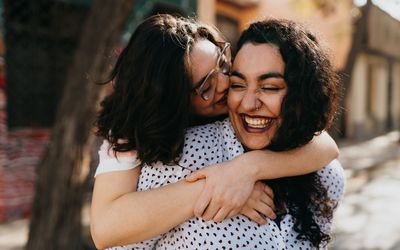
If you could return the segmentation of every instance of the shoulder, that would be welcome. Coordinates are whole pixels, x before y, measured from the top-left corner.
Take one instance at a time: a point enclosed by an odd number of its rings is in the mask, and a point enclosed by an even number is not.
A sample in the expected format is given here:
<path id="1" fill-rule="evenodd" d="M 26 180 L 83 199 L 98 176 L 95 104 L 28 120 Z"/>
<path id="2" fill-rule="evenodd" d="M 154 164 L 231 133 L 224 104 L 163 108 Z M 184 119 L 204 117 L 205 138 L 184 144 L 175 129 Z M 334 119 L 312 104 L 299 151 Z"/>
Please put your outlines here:
<path id="1" fill-rule="evenodd" d="M 318 172 L 319 176 L 321 176 L 321 178 L 327 182 L 334 180 L 339 181 L 344 181 L 344 171 L 342 166 L 340 162 L 336 159 L 332 161 L 327 165 L 320 170 Z"/>
<path id="2" fill-rule="evenodd" d="M 339 161 L 335 159 L 323 168 L 317 172 L 320 177 L 322 183 L 327 189 L 329 197 L 335 200 L 340 200 L 343 195 L 344 191 L 345 179 L 344 171 L 342 166 Z"/>
<path id="3" fill-rule="evenodd" d="M 187 168 L 191 170 L 197 170 L 211 164 L 218 162 L 222 157 L 222 135 L 220 132 L 220 122 L 214 122 L 216 123 L 207 124 L 190 128 L 186 133 L 184 143 L 184 145 L 180 161 L 180 165 Z"/>
<path id="4" fill-rule="evenodd" d="M 216 122 L 198 126 L 192 127 L 187 130 L 185 138 L 185 141 L 189 141 L 200 140 L 200 138 L 208 138 L 211 136 L 215 138 L 222 137 L 223 135 L 222 133 L 218 133 L 218 132 L 222 132 L 226 123 L 226 119 L 222 121 L 216 121 Z"/>
<path id="5" fill-rule="evenodd" d="M 227 148 L 232 148 L 234 143 L 237 142 L 228 118 L 227 119 L 209 124 L 193 127 L 188 130 L 185 137 L 184 146 L 180 163 L 187 167 L 191 168 L 192 170 L 196 170 L 205 166 L 221 162 L 228 159 Z M 196 166 L 194 169 L 191 167 Z M 236 144 L 240 146 L 240 143 Z"/>
<path id="6" fill-rule="evenodd" d="M 244 149 L 241 143 L 236 136 L 234 129 L 231 122 L 230 123 L 229 117 L 222 122 L 221 127 L 222 134 L 224 143 L 225 155 L 227 156 L 227 160 L 230 160 L 244 153 Z"/>

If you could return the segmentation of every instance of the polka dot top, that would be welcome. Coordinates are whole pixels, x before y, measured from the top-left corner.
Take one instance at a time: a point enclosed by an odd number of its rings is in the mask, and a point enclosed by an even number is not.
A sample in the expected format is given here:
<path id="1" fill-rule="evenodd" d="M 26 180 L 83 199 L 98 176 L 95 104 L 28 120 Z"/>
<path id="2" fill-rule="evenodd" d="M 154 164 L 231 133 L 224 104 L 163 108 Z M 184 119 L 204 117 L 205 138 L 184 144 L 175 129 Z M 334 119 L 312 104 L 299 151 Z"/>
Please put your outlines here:
<path id="1" fill-rule="evenodd" d="M 290 214 L 285 214 L 278 223 L 270 219 L 266 225 L 259 225 L 241 214 L 218 223 L 210 221 L 205 221 L 200 218 L 193 218 L 163 234 L 149 240 L 134 244 L 109 248 L 113 250 L 132 249 L 259 249 L 294 249 L 299 250 L 314 249 L 309 241 L 296 239 L 298 235 L 294 230 L 294 220 Z M 227 118 L 223 121 L 191 128 L 186 134 L 183 152 L 179 165 L 166 166 L 159 163 L 152 166 L 143 166 L 141 172 L 138 184 L 138 191 L 146 190 L 177 182 L 193 172 L 206 166 L 228 160 L 244 153 L 243 147 L 236 138 L 230 122 Z M 329 196 L 336 205 L 342 197 L 344 188 L 344 173 L 339 161 L 335 160 L 318 172 L 323 184 L 327 188 Z M 315 218 L 324 232 L 329 232 L 332 224 L 325 218 Z"/>

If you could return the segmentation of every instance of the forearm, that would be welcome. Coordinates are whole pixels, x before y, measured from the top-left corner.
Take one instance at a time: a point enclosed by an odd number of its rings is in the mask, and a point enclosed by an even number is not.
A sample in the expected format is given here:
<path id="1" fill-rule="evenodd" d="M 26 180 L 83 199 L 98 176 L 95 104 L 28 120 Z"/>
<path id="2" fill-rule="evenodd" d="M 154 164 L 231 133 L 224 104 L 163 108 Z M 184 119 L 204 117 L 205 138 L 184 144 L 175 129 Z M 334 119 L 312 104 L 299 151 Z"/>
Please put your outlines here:
<path id="1" fill-rule="evenodd" d="M 240 164 L 245 171 L 250 171 L 254 177 L 254 180 L 271 179 L 307 174 L 319 170 L 334 159 L 338 157 L 339 152 L 336 144 L 332 138 L 325 132 L 320 135 L 315 137 L 311 142 L 299 148 L 287 151 L 276 152 L 265 150 L 258 150 L 249 152 L 238 157 L 236 164 Z"/>
<path id="2" fill-rule="evenodd" d="M 152 238 L 165 232 L 191 218 L 194 216 L 193 211 L 194 204 L 204 185 L 204 179 L 193 183 L 183 181 L 158 188 L 141 192 L 132 192 L 124 195 L 118 198 L 108 205 L 98 217 L 102 218 L 96 221 L 96 225 L 92 225 L 92 229 L 96 230 L 92 234 L 97 247 L 102 248 L 117 245 L 124 245 L 141 241 Z"/>

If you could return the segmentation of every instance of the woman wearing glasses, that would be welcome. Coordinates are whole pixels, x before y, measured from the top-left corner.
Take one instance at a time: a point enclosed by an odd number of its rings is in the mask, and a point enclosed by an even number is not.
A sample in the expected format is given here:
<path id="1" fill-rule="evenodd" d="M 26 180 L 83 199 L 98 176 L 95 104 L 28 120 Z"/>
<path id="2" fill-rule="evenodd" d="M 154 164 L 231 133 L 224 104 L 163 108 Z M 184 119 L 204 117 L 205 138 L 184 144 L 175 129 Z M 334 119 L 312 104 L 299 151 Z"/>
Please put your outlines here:
<path id="1" fill-rule="evenodd" d="M 185 141 L 184 134 L 190 126 L 206 123 L 227 115 L 226 95 L 229 83 L 228 74 L 231 62 L 229 45 L 220 43 L 219 35 L 212 29 L 185 19 L 179 19 L 166 15 L 157 15 L 146 20 L 137 28 L 128 45 L 122 53 L 113 71 L 114 92 L 102 102 L 102 109 L 98 121 L 98 134 L 108 139 L 100 150 L 100 164 L 97 171 L 92 204 L 92 236 L 98 248 L 126 244 L 152 238 L 165 232 L 196 215 L 205 220 L 220 221 L 240 213 L 260 224 L 266 224 L 265 216 L 275 219 L 272 189 L 258 181 L 308 173 L 319 169 L 337 156 L 337 147 L 327 134 L 321 135 L 308 144 L 298 149 L 285 152 L 273 152 L 265 150 L 252 151 L 234 158 L 225 157 L 236 152 L 214 152 L 209 162 L 219 163 L 206 168 L 198 162 L 206 159 L 190 159 L 192 170 L 202 170 L 188 177 L 189 182 L 182 180 L 182 176 L 174 176 L 169 165 L 174 166 L 188 163 L 182 158 L 186 153 L 183 149 L 192 147 L 197 141 Z M 155 179 L 160 183 L 167 184 L 174 181 L 162 182 L 168 178 L 175 178 L 180 180 L 175 183 L 151 190 L 136 192 L 138 184 L 145 186 Z M 148 177 L 140 175 L 140 168 L 144 166 L 159 166 L 164 165 L 163 174 L 152 174 Z M 204 139 L 217 143 L 212 136 Z"/>

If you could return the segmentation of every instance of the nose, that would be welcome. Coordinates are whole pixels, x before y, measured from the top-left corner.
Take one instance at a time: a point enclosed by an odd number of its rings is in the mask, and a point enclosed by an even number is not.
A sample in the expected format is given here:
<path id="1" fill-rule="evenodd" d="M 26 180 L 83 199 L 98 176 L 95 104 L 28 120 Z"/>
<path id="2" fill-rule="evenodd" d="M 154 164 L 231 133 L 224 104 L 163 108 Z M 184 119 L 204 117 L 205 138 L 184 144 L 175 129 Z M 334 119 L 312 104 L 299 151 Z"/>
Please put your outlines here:
<path id="1" fill-rule="evenodd" d="M 229 87 L 229 76 L 226 75 L 220 72 L 218 74 L 216 90 L 217 93 L 223 93 L 227 92 L 227 91 Z"/>
<path id="2" fill-rule="evenodd" d="M 244 111 L 255 111 L 263 105 L 259 99 L 259 94 L 257 91 L 251 90 L 247 90 L 242 100 L 240 105 L 241 105 Z"/>

